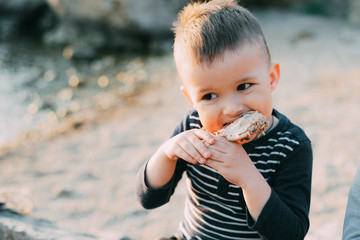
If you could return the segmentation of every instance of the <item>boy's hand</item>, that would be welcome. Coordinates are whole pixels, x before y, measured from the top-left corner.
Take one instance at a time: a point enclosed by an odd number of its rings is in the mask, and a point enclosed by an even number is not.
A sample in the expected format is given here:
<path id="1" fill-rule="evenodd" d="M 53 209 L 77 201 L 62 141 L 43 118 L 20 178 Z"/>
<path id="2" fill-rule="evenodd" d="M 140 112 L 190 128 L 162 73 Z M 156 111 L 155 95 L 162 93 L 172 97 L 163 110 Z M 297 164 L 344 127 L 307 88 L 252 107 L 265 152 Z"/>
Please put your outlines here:
<path id="1" fill-rule="evenodd" d="M 164 186 L 172 177 L 176 167 L 177 159 L 180 158 L 193 164 L 202 164 L 206 162 L 206 158 L 210 158 L 211 154 L 207 147 L 215 143 L 214 136 L 204 129 L 194 129 L 192 130 L 186 131 L 179 134 L 166 141 L 150 159 L 147 165 L 145 177 L 147 185 L 154 188 L 158 188 Z"/>
<path id="2" fill-rule="evenodd" d="M 236 185 L 243 187 L 251 180 L 251 176 L 254 171 L 258 172 L 258 171 L 247 154 L 242 145 L 236 142 L 231 142 L 227 140 L 223 137 L 216 137 L 216 143 L 208 147 L 212 156 L 206 161 L 206 165 L 207 165 L 215 169 L 226 179 L 230 182 Z"/>
<path id="3" fill-rule="evenodd" d="M 211 157 L 211 154 L 207 146 L 214 144 L 215 140 L 213 135 L 208 132 L 204 129 L 195 129 L 193 130 L 185 131 L 168 140 L 167 142 L 163 144 L 161 148 L 168 158 L 175 161 L 179 158 L 181 158 L 184 160 L 193 164 L 201 164 L 205 163 L 207 158 Z"/>
<path id="4" fill-rule="evenodd" d="M 215 144 L 208 146 L 212 156 L 206 161 L 206 165 L 207 165 L 215 169 L 226 179 L 230 182 L 241 187 L 243 191 L 244 198 L 251 216 L 256 222 L 271 193 L 271 188 L 261 174 L 257 169 L 240 143 L 230 142 L 222 137 L 215 137 Z"/>

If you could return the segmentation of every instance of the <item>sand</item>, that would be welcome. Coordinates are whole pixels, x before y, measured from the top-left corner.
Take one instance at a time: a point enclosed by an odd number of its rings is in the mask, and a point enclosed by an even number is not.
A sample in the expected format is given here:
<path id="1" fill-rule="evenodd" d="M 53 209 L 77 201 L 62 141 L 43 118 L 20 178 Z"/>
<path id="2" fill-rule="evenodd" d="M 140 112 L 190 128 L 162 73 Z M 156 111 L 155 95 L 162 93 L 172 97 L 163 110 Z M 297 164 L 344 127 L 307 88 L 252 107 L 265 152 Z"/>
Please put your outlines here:
<path id="1" fill-rule="evenodd" d="M 2 187 L 19 189 L 30 194 L 34 201 L 34 208 L 30 216 L 49 219 L 61 227 L 97 235 L 103 239 L 119 239 L 126 237 L 133 239 L 157 239 L 162 236 L 169 236 L 174 233 L 181 217 L 184 195 L 183 182 L 178 188 L 170 203 L 160 208 L 150 211 L 144 210 L 136 200 L 134 185 L 137 171 L 156 149 L 168 136 L 179 120 L 190 108 L 179 90 L 179 84 L 171 54 L 167 54 L 158 60 L 167 74 L 161 76 L 161 80 L 145 86 L 128 104 L 102 113 L 98 113 L 97 117 L 75 129 L 68 129 L 61 134 L 42 138 L 34 143 L 17 147 L 0 158 L 0 181 Z M 277 11 L 255 12 L 263 26 L 274 61 L 281 63 L 281 78 L 278 88 L 274 93 L 275 107 L 304 129 L 313 143 L 314 157 L 312 200 L 310 217 L 311 227 L 306 239 L 311 240 L 340 239 L 349 188 L 360 161 L 360 131 L 358 127 L 360 99 L 360 29 L 350 25 L 344 21 Z"/>

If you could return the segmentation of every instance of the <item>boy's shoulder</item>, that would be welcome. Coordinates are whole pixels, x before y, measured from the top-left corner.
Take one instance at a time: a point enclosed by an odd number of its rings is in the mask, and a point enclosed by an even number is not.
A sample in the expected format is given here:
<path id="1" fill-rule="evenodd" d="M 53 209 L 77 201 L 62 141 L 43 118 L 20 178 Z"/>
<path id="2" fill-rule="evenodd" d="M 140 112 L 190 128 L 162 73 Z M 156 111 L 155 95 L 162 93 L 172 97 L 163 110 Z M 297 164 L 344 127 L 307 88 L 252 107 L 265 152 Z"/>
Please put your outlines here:
<path id="1" fill-rule="evenodd" d="M 300 158 L 306 155 L 306 159 L 310 160 L 311 158 L 312 149 L 311 142 L 305 133 L 303 129 L 298 126 L 290 121 L 286 116 L 275 110 L 274 109 L 273 113 L 279 120 L 278 124 L 269 132 L 260 138 L 248 143 L 243 145 L 245 149 L 252 158 L 265 155 L 269 157 L 272 161 L 278 161 L 278 163 L 282 163 L 288 159 L 293 159 Z"/>
<path id="2" fill-rule="evenodd" d="M 199 114 L 198 114 L 197 110 L 193 109 L 190 109 L 186 115 L 185 120 L 184 118 L 182 122 L 184 129 L 184 130 L 188 130 L 196 128 L 202 128 L 202 124 L 200 120 Z"/>
<path id="3" fill-rule="evenodd" d="M 294 147 L 303 145 L 303 144 L 307 145 L 311 145 L 311 141 L 310 140 L 303 129 L 299 126 L 295 124 L 286 116 L 278 111 L 274 109 L 273 113 L 277 118 L 278 116 L 279 121 L 278 125 L 274 128 L 272 132 L 269 140 L 272 141 L 276 142 L 278 144 L 285 143 L 289 146 L 294 146 Z"/>
<path id="4" fill-rule="evenodd" d="M 192 129 L 198 128 L 202 128 L 202 125 L 199 116 L 198 112 L 195 110 L 193 109 L 189 111 L 188 112 L 178 125 L 173 132 L 171 136 L 174 136 L 182 132 Z"/>

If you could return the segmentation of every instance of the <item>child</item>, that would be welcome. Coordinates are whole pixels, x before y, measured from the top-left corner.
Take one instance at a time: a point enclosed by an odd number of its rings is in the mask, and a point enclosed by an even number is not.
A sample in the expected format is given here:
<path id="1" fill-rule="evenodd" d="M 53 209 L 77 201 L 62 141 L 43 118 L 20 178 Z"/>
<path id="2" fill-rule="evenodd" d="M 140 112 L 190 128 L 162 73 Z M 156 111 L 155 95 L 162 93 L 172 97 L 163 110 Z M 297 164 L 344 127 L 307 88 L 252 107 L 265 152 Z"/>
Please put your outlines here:
<path id="1" fill-rule="evenodd" d="M 235 0 L 214 0 L 203 4 L 197 3 L 189 4 L 179 15 L 175 27 L 174 58 L 182 85 L 182 91 L 186 98 L 194 108 L 178 126 L 175 130 L 172 137 L 161 146 L 140 171 L 137 186 L 137 194 L 142 205 L 147 209 L 156 208 L 168 202 L 184 172 L 187 179 L 187 196 L 185 202 L 184 216 L 174 239 L 284 239 L 288 240 L 303 239 L 308 231 L 312 165 L 312 150 L 310 141 L 301 129 L 290 122 L 284 115 L 273 109 L 272 94 L 278 84 L 280 71 L 278 64 L 271 62 L 270 55 L 259 24 L 252 14 L 236 4 Z M 269 122 L 265 135 L 246 143 L 230 142 L 213 134 L 252 109 L 264 114 Z"/>

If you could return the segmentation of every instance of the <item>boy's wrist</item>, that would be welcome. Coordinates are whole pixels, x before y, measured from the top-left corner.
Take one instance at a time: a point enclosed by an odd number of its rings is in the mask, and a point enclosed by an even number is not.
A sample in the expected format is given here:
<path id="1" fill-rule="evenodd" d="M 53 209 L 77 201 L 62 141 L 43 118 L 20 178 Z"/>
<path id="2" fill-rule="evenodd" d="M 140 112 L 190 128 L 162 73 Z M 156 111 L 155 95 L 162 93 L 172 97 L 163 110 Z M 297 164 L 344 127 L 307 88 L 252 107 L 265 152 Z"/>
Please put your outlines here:
<path id="1" fill-rule="evenodd" d="M 166 159 L 167 162 L 171 162 L 176 163 L 176 162 L 178 158 L 173 154 L 169 154 L 168 151 L 167 142 L 160 146 L 160 147 L 157 152 L 158 156 L 162 158 L 162 159 Z"/>
<path id="2" fill-rule="evenodd" d="M 176 165 L 176 161 L 172 161 L 166 154 L 163 150 L 161 146 L 156 153 L 151 157 L 146 167 L 146 176 L 145 174 L 146 181 L 149 187 L 154 188 L 158 188 L 164 186 L 172 177 L 173 176 Z"/>
<path id="3" fill-rule="evenodd" d="M 260 172 L 257 171 L 258 174 L 256 174 L 246 182 L 242 188 L 243 190 L 244 198 L 250 214 L 252 218 L 255 222 L 257 221 L 259 216 L 271 195 L 271 188 L 263 177 Z"/>
<path id="4" fill-rule="evenodd" d="M 261 184 L 265 181 L 266 183 L 266 181 L 261 174 L 256 168 L 255 166 L 247 171 L 246 172 L 246 176 L 243 176 L 244 180 L 241 184 L 241 188 L 245 191 L 257 191 L 257 190 Z"/>

